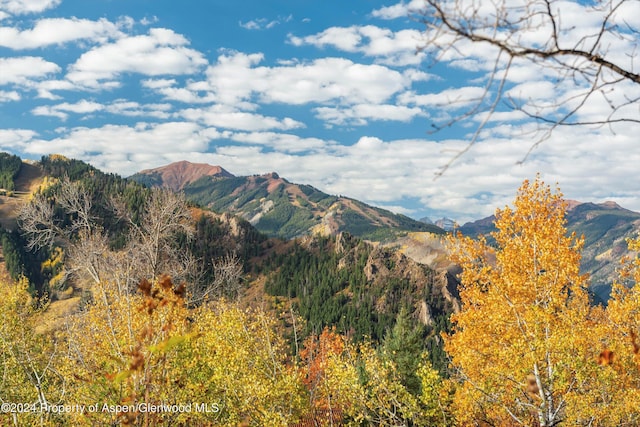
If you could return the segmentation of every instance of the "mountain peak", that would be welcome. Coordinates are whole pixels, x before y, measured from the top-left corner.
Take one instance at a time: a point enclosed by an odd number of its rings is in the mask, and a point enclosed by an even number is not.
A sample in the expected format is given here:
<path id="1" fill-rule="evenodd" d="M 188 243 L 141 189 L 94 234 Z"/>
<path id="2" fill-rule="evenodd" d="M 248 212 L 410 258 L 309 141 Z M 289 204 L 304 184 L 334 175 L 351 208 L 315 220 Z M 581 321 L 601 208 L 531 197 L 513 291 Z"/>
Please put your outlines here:
<path id="1" fill-rule="evenodd" d="M 205 176 L 222 177 L 233 177 L 233 175 L 220 166 L 215 166 L 204 163 L 194 163 L 187 161 L 178 161 L 165 166 L 144 170 L 135 175 L 144 175 L 157 177 L 160 186 L 166 187 L 176 191 L 180 191 L 187 185 Z"/>
<path id="2" fill-rule="evenodd" d="M 606 201 L 600 204 L 600 205 L 606 208 L 613 209 L 623 209 L 620 205 L 613 201 Z"/>

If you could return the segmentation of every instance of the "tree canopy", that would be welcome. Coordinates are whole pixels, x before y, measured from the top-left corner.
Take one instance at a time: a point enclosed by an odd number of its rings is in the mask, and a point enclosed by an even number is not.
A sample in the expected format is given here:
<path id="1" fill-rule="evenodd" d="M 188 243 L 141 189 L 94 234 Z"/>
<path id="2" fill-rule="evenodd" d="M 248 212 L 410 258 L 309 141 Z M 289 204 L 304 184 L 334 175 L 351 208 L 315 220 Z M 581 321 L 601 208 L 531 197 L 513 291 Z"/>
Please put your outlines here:
<path id="1" fill-rule="evenodd" d="M 462 311 L 452 316 L 454 332 L 445 336 L 445 349 L 451 358 L 456 386 L 453 410 L 461 425 L 603 425 L 612 426 L 637 424 L 640 418 L 638 410 L 627 404 L 638 391 L 638 366 L 630 361 L 633 354 L 628 345 L 637 332 L 638 323 L 620 315 L 625 312 L 638 312 L 638 300 L 629 296 L 638 290 L 624 291 L 621 286 L 608 309 L 590 304 L 586 277 L 579 272 L 581 239 L 574 235 L 567 235 L 564 218 L 566 206 L 559 191 L 554 192 L 538 178 L 534 182 L 525 181 L 519 191 L 513 207 L 497 211 L 496 218 L 495 247 L 491 247 L 482 239 L 478 241 L 467 238 L 452 240 L 455 258 L 462 267 L 460 296 L 462 301 Z M 628 355 L 614 364 L 610 355 L 614 352 Z"/>

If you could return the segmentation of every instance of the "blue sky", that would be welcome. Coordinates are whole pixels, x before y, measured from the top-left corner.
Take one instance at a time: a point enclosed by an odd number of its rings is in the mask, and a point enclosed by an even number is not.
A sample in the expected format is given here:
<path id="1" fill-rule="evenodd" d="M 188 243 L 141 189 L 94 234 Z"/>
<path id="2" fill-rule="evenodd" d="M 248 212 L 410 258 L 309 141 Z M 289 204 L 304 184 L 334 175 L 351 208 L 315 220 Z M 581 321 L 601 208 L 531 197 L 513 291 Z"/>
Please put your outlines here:
<path id="1" fill-rule="evenodd" d="M 462 222 L 483 217 L 510 202 L 523 179 L 540 174 L 548 183 L 559 184 L 567 198 L 598 202 L 613 200 L 630 209 L 640 210 L 637 167 L 640 157 L 636 127 L 558 129 L 520 164 L 533 142 L 521 132 L 533 124 L 502 106 L 479 136 L 478 143 L 453 163 L 442 177 L 433 178 L 466 145 L 483 117 L 474 116 L 435 134 L 430 133 L 432 124 L 441 124 L 463 112 L 473 98 L 481 95 L 492 66 L 486 48 L 467 47 L 434 63 L 432 52 L 423 50 L 426 29 L 414 18 L 421 1 L 333 0 L 246 1 L 193 0 L 0 0 L 0 149 L 32 160 L 53 152 L 89 162 L 101 170 L 126 175 L 181 160 L 219 165 L 237 176 L 275 171 L 292 182 L 311 184 L 331 194 L 341 194 L 417 218 L 447 216 Z M 515 64 L 505 88 L 516 98 L 532 98 L 541 103 L 570 95 L 574 87 L 550 83 L 557 77 L 524 64 Z M 638 44 L 632 41 L 612 48 L 623 52 Z M 607 108 L 594 102 L 588 111 L 598 113 Z"/>

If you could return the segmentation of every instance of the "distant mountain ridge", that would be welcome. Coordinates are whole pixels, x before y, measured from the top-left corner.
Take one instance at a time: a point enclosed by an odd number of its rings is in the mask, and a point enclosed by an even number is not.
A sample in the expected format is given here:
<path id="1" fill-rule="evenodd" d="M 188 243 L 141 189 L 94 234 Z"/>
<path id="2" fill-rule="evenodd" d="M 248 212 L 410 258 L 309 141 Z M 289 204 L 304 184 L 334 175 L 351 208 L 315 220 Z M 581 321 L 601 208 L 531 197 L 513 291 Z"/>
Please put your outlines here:
<path id="1" fill-rule="evenodd" d="M 175 191 L 180 191 L 189 184 L 205 176 L 224 178 L 230 178 L 235 176 L 219 166 L 215 166 L 203 163 L 193 163 L 186 161 L 179 161 L 166 166 L 157 168 L 144 170 L 134 175 L 131 179 L 150 187 L 155 186 L 165 187 Z"/>
<path id="2" fill-rule="evenodd" d="M 166 187 L 181 191 L 192 201 L 218 212 L 225 212 L 245 218 L 260 231 L 268 235 L 283 238 L 292 238 L 315 233 L 333 235 L 345 231 L 359 237 L 377 241 L 393 238 L 404 232 L 419 231 L 443 234 L 444 230 L 432 224 L 426 224 L 402 215 L 368 205 L 354 199 L 327 194 L 310 185 L 292 183 L 274 172 L 261 175 L 245 176 L 235 176 L 221 167 L 183 162 L 179 162 L 158 168 L 145 170 L 133 175 L 128 179 L 150 186 Z"/>

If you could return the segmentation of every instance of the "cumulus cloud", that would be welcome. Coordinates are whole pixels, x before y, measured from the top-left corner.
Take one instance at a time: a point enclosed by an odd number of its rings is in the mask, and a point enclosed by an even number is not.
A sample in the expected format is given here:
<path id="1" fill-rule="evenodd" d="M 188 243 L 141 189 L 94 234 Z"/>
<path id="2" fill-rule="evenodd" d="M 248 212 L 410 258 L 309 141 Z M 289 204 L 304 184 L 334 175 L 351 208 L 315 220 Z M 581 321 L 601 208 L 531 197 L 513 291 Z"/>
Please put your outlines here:
<path id="1" fill-rule="evenodd" d="M 165 100 L 176 101 L 188 104 L 197 104 L 210 103 L 215 101 L 215 97 L 211 94 L 207 94 L 208 86 L 205 82 L 191 83 L 186 86 L 182 86 L 174 79 L 148 79 L 141 82 L 142 86 L 150 90 L 163 96 Z"/>
<path id="2" fill-rule="evenodd" d="M 76 103 L 61 103 L 56 105 L 35 107 L 31 112 L 35 115 L 57 117 L 62 120 L 67 120 L 70 114 L 80 115 L 83 118 L 94 113 L 102 112 L 124 116 L 133 117 L 152 117 L 160 119 L 166 119 L 170 118 L 169 110 L 172 108 L 170 104 L 153 104 L 141 105 L 141 103 L 124 100 L 117 100 L 108 104 L 102 104 L 94 101 L 82 100 Z"/>
<path id="3" fill-rule="evenodd" d="M 150 30 L 148 35 L 124 37 L 115 42 L 96 47 L 81 55 L 79 59 L 71 66 L 67 78 L 73 82 L 89 88 L 98 89 L 104 86 L 105 82 L 115 84 L 114 80 L 122 73 L 136 73 L 149 76 L 193 74 L 207 64 L 206 58 L 199 52 L 187 47 L 188 43 L 187 39 L 169 29 L 154 28 Z"/>
<path id="4" fill-rule="evenodd" d="M 2 151 L 17 152 L 25 152 L 28 148 L 30 143 L 33 143 L 38 134 L 35 131 L 26 129 L 0 129 L 0 148 Z"/>
<path id="5" fill-rule="evenodd" d="M 329 124 L 341 126 L 348 125 L 364 126 L 373 121 L 388 121 L 409 122 L 418 116 L 426 117 L 427 113 L 420 108 L 389 104 L 359 104 L 345 108 L 323 107 L 316 108 L 315 111 L 318 118 Z"/>
<path id="6" fill-rule="evenodd" d="M 21 98 L 20 94 L 16 91 L 0 91 L 0 102 L 19 101 Z"/>
<path id="7" fill-rule="evenodd" d="M 60 153 L 72 158 L 85 159 L 92 159 L 97 152 L 117 153 L 121 155 L 129 155 L 133 152 L 143 154 L 160 154 L 180 148 L 189 151 L 206 151 L 210 136 L 197 124 L 185 122 L 175 122 L 153 123 L 140 122 L 133 126 L 121 125 L 108 125 L 96 128 L 76 127 L 64 132 L 64 134 L 48 141 L 35 140 L 27 146 L 26 152 L 35 154 Z M 112 167 L 106 168 L 111 171 Z"/>
<path id="8" fill-rule="evenodd" d="M 18 15 L 32 13 L 38 13 L 58 6 L 62 0 L 0 0 L 0 11 L 5 11 L 13 15 Z"/>
<path id="9" fill-rule="evenodd" d="M 401 2 L 394 5 L 388 6 L 383 7 L 372 12 L 372 16 L 382 19 L 386 19 L 388 20 L 406 17 L 424 8 L 424 0 L 411 0 L 409 3 Z"/>
<path id="10" fill-rule="evenodd" d="M 456 109 L 468 106 L 477 102 L 485 93 L 485 88 L 480 87 L 468 86 L 469 87 L 451 88 L 433 93 L 423 93 L 419 94 L 412 91 L 401 94 L 398 98 L 399 103 L 407 105 L 415 105 L 425 107 L 434 107 L 446 109 Z"/>
<path id="11" fill-rule="evenodd" d="M 418 64 L 424 59 L 425 55 L 419 51 L 423 37 L 420 31 L 411 29 L 394 32 L 389 29 L 369 25 L 367 26 L 335 27 L 329 28 L 320 33 L 303 37 L 289 36 L 289 42 L 296 46 L 311 45 L 319 48 L 332 47 L 339 50 L 352 53 L 358 52 L 378 59 L 380 63 L 397 66 L 402 66 Z"/>
<path id="12" fill-rule="evenodd" d="M 344 58 L 320 58 L 307 63 L 273 67 L 257 66 L 264 58 L 261 54 L 247 54 L 235 52 L 220 56 L 217 63 L 210 66 L 207 71 L 209 89 L 220 103 L 231 104 L 256 98 L 262 102 L 298 105 L 309 103 L 338 102 L 351 104 L 361 102 L 382 103 L 399 91 L 407 87 L 411 82 L 408 77 L 397 71 L 380 65 L 356 63 Z"/>
<path id="13" fill-rule="evenodd" d="M 327 141 L 317 138 L 304 138 L 296 135 L 270 132 L 251 132 L 247 133 L 239 133 L 231 134 L 227 137 L 233 141 L 248 144 L 256 144 L 280 153 L 303 153 L 307 155 L 312 152 L 324 151 L 326 148 L 336 146 L 333 142 Z"/>
<path id="14" fill-rule="evenodd" d="M 47 61 L 40 57 L 26 56 L 24 57 L 18 57 L 0 58 L 0 70 L 3 70 L 0 74 L 0 85 L 15 84 L 22 85 L 26 85 L 43 78 L 49 75 L 60 71 L 60 67 L 55 63 Z"/>
<path id="15" fill-rule="evenodd" d="M 112 23 L 105 19 L 101 19 L 97 21 L 93 21 L 85 19 L 71 18 L 49 18 L 37 21 L 36 25 L 32 29 L 26 30 L 20 30 L 16 28 L 8 27 L 0 27 L 0 46 L 6 47 L 14 50 L 39 48 L 57 44 L 63 44 L 68 42 L 87 39 L 97 42 L 104 42 L 110 38 L 114 38 L 121 34 L 117 25 Z"/>
<path id="16" fill-rule="evenodd" d="M 180 114 L 186 119 L 193 121 L 200 122 L 208 126 L 237 130 L 254 131 L 275 129 L 276 130 L 287 130 L 304 127 L 303 123 L 294 120 L 290 118 L 278 119 L 274 117 L 268 117 L 257 114 L 235 110 L 223 105 L 215 105 L 208 108 L 198 109 L 185 109 Z"/>

